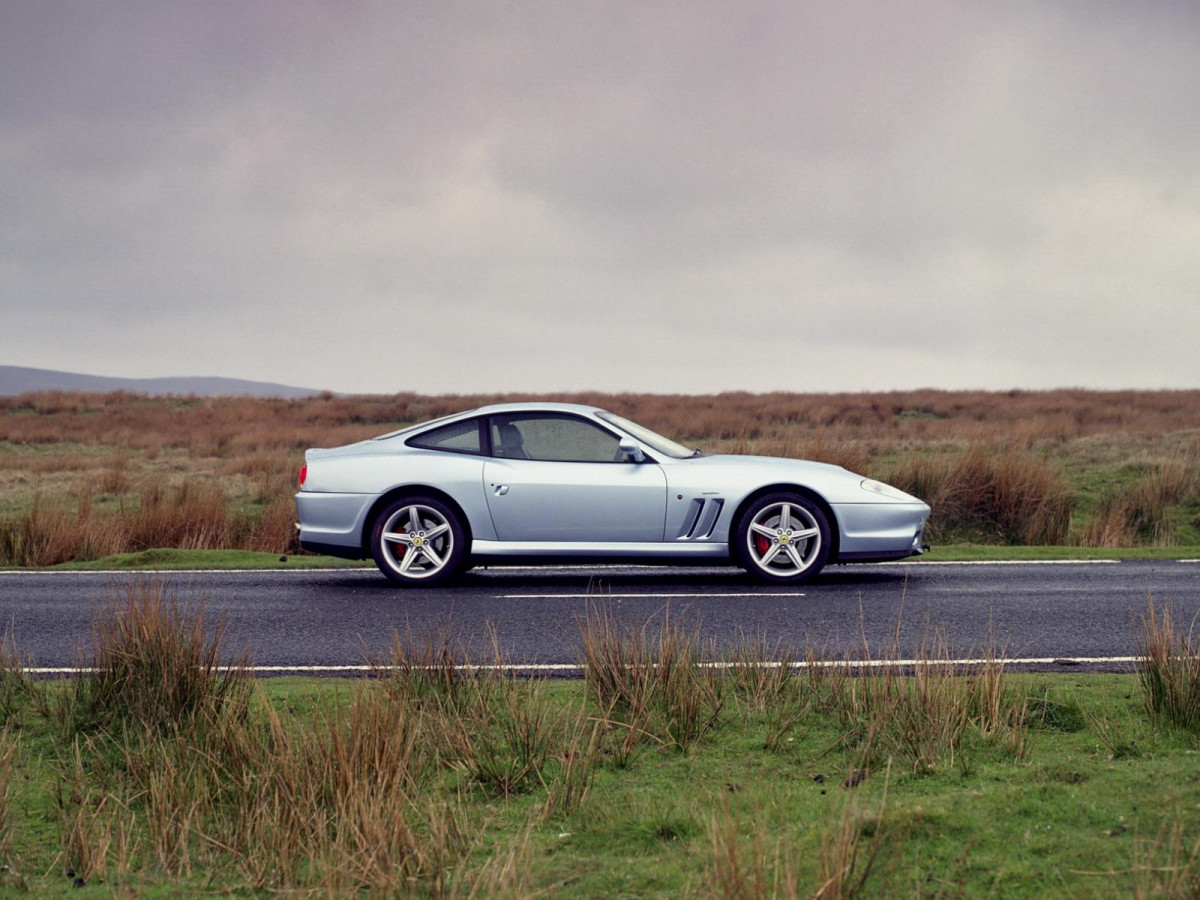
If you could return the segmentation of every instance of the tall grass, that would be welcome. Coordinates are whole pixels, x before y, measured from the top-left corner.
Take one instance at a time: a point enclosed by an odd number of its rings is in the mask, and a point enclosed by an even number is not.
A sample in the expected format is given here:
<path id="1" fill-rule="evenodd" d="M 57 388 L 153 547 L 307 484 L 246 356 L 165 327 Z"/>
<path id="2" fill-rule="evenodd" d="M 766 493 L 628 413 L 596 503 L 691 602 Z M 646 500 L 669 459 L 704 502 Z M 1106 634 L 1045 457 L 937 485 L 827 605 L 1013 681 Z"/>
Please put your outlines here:
<path id="1" fill-rule="evenodd" d="M 525 793 L 547 783 L 557 758 L 576 763 L 564 748 L 565 736 L 570 729 L 569 716 L 549 706 L 539 690 L 505 672 L 497 636 L 492 632 L 492 656 L 482 664 L 472 664 L 464 648 L 449 629 L 416 642 L 411 634 L 402 639 L 396 632 L 389 664 L 374 668 L 389 698 L 420 715 L 429 741 L 440 762 L 465 774 L 470 780 L 492 794 L 503 796 Z M 574 788 L 568 788 L 564 803 L 573 803 Z"/>
<path id="2" fill-rule="evenodd" d="M 10 731 L 9 725 L 5 725 L 0 732 L 0 858 L 7 858 L 14 828 L 14 815 L 12 807 L 13 797 L 13 779 L 14 757 L 19 749 L 20 737 Z"/>
<path id="3" fill-rule="evenodd" d="M 886 824 L 889 770 L 877 810 L 868 810 L 850 794 L 845 797 L 840 814 L 820 830 L 817 848 L 787 846 L 779 841 L 769 841 L 765 824 L 760 821 L 748 839 L 740 834 L 739 823 L 728 809 L 713 817 L 709 828 L 710 850 L 707 869 L 703 875 L 701 895 L 730 900 L 766 900 L 770 898 L 813 898 L 817 900 L 845 900 L 875 894 L 869 882 L 877 860 L 885 844 L 896 839 Z M 804 875 L 803 855 L 815 858 L 815 875 Z"/>
<path id="4" fill-rule="evenodd" d="M 219 486 L 184 484 L 174 488 L 156 479 L 145 486 L 129 505 L 112 512 L 100 512 L 88 496 L 75 502 L 63 497 L 46 501 L 38 497 L 26 515 L 0 521 L 0 565 L 44 566 L 160 547 L 187 549 L 248 549 L 284 553 L 294 552 L 297 545 L 294 532 L 295 508 L 290 496 L 272 498 L 259 517 L 235 510 Z"/>
<path id="5" fill-rule="evenodd" d="M 1075 500 L 1063 477 L 1053 466 L 1035 454 L 1011 449 L 999 452 L 977 444 L 952 460 L 941 457 L 915 457 L 897 466 L 885 476 L 890 483 L 925 500 L 933 509 L 928 534 L 935 541 L 948 534 L 966 535 L 978 541 L 1012 544 L 1060 544 L 1066 541 Z"/>
<path id="6" fill-rule="evenodd" d="M 95 731 L 133 724 L 158 732 L 196 717 L 218 718 L 223 711 L 232 709 L 244 715 L 251 683 L 245 657 L 234 657 L 228 652 L 225 621 L 219 618 L 209 633 L 202 601 L 195 609 L 185 609 L 167 582 L 156 579 L 130 579 L 111 601 L 109 609 L 93 624 L 93 647 L 87 670 L 76 675 L 70 699 L 76 730 Z"/>
<path id="7" fill-rule="evenodd" d="M 223 622 L 207 627 L 202 604 L 183 605 L 160 581 L 132 581 L 97 620 L 90 669 L 71 682 L 53 712 L 76 734 L 69 769 L 73 774 L 60 794 L 64 864 L 86 881 L 129 865 L 131 816 L 145 838 L 141 858 L 172 878 L 186 878 L 200 866 L 231 866 L 255 889 L 406 897 L 417 889 L 447 896 L 453 871 L 476 845 L 460 802 L 425 802 L 427 784 L 447 767 L 483 766 L 479 732 L 503 733 L 507 723 L 522 722 L 519 711 L 495 706 L 493 692 L 477 684 L 470 690 L 471 702 L 440 703 L 450 694 L 399 685 L 404 680 L 437 684 L 415 666 L 383 683 L 368 683 L 347 702 L 335 699 L 315 711 L 312 725 L 301 729 L 255 698 L 250 670 L 228 652 Z M 449 732 L 446 721 L 465 715 L 471 719 L 459 730 L 471 739 L 444 752 L 436 740 Z M 551 729 L 524 738 L 542 742 L 543 763 L 564 744 L 561 732 Z M 106 794 L 89 792 L 87 772 L 96 767 L 109 773 Z M 495 765 L 507 764 L 507 746 L 491 753 Z M 0 752 L 0 800 L 3 794 L 4 756 Z M 552 780 L 549 764 L 532 773 Z"/>
<path id="8" fill-rule="evenodd" d="M 1151 718 L 1193 731 L 1200 731 L 1200 639 L 1193 629 L 1186 634 L 1179 631 L 1169 605 L 1160 611 L 1149 597 L 1146 612 L 1141 619 L 1139 679 L 1146 708 Z"/>
<path id="9" fill-rule="evenodd" d="M 1141 544 L 1172 545 L 1175 541 L 1175 525 L 1170 516 L 1170 509 L 1185 501 L 1200 498 L 1200 464 L 1195 453 L 1186 458 L 1177 458 L 1156 466 L 1134 483 L 1111 488 L 1104 497 L 1098 510 L 1088 522 L 1082 541 L 1087 546 L 1117 547 Z"/>
<path id="10" fill-rule="evenodd" d="M 45 501 L 39 496 L 34 498 L 32 508 L 24 515 L 0 522 L 0 564 L 30 566 L 45 566 L 75 559 L 89 559 L 117 552 L 124 546 L 123 535 L 112 528 L 110 523 L 92 515 L 90 503 L 84 503 L 71 510 L 64 501 Z"/>
<path id="11" fill-rule="evenodd" d="M 990 744 L 1000 746 L 1015 759 L 1022 759 L 1027 751 L 1027 733 L 1031 722 L 1027 692 L 1008 684 L 1004 654 L 993 645 L 981 651 L 979 664 L 952 663 L 948 643 L 942 631 L 927 631 L 904 665 L 898 662 L 901 656 L 897 640 L 877 662 L 885 663 L 868 678 L 842 678 L 832 685 L 826 707 L 842 721 L 847 745 L 855 748 L 861 769 L 868 770 L 882 758 L 892 758 L 909 766 L 914 773 L 929 774 L 958 763 L 967 738 L 973 734 Z M 864 658 L 869 658 L 864 642 Z"/>
<path id="12" fill-rule="evenodd" d="M 720 673 L 713 665 L 714 651 L 703 644 L 696 630 L 684 630 L 666 611 L 655 635 L 650 634 L 650 622 L 640 625 L 618 621 L 610 607 L 591 606 L 578 621 L 580 633 L 580 656 L 588 689 L 598 706 L 612 716 L 611 724 L 624 733 L 619 749 L 627 756 L 644 736 L 686 750 L 718 724 L 726 701 Z"/>

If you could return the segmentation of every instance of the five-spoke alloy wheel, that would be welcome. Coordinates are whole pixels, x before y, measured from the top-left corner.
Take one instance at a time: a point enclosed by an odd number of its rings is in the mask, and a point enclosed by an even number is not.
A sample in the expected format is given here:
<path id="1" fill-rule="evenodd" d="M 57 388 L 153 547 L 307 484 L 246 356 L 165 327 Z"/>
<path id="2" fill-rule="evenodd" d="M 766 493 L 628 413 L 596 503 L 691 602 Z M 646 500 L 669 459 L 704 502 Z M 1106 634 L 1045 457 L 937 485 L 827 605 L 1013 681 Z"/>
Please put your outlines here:
<path id="1" fill-rule="evenodd" d="M 466 534 L 457 513 L 446 504 L 436 498 L 415 496 L 400 499 L 387 506 L 376 519 L 372 534 L 372 553 L 377 566 L 389 579 L 401 584 L 433 584 L 451 577 L 462 569 L 466 548 Z"/>
<path id="2" fill-rule="evenodd" d="M 818 505 L 801 494 L 769 494 L 758 499 L 747 508 L 738 523 L 734 548 L 742 565 L 753 575 L 762 580 L 778 583 L 799 583 L 814 577 L 826 564 L 830 553 L 831 533 L 827 518 Z"/>

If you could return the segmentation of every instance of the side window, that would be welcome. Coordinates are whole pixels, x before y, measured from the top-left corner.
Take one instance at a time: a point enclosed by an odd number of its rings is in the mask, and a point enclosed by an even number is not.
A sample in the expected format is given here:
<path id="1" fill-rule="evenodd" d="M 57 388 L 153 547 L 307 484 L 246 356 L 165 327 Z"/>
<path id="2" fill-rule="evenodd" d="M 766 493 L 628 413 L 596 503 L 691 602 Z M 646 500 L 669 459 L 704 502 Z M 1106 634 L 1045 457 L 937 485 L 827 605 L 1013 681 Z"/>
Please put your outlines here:
<path id="1" fill-rule="evenodd" d="M 425 432 L 408 440 L 406 445 L 420 448 L 474 454 L 481 454 L 479 419 L 472 419 L 465 421 L 457 422 Z"/>
<path id="2" fill-rule="evenodd" d="M 593 424 L 577 418 L 566 416 L 493 416 L 491 420 L 492 455 L 504 458 L 583 462 L 610 462 L 621 461 L 617 437 Z"/>

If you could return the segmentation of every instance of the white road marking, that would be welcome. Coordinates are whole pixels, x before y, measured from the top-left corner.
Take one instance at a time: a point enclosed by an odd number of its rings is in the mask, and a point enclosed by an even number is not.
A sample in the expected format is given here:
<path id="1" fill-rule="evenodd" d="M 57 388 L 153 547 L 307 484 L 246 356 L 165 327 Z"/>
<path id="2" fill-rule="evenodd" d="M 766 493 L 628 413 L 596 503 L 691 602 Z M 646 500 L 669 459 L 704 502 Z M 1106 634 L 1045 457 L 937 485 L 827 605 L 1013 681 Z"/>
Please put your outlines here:
<path id="1" fill-rule="evenodd" d="M 673 592 L 629 593 L 596 591 L 588 593 L 503 594 L 492 595 L 492 599 L 575 599 L 644 598 L 663 599 L 713 597 L 729 598 L 746 597 L 805 597 L 805 593 L 795 592 Z"/>
<path id="2" fill-rule="evenodd" d="M 141 569 L 134 568 L 124 569 L 6 569 L 0 570 L 0 575 L 160 575 L 183 574 L 300 574 L 323 573 L 343 573 L 378 574 L 376 567 L 343 567 L 341 568 L 305 568 L 283 569 L 268 568 L 256 569 Z"/>
<path id="3" fill-rule="evenodd" d="M 487 570 L 508 571 L 534 571 L 557 570 L 585 570 L 598 569 L 611 570 L 640 569 L 662 569 L 663 565 L 647 564 L 608 564 L 586 565 L 588 564 L 531 566 L 511 565 L 497 565 L 481 564 L 478 568 Z M 685 564 L 679 567 L 687 567 Z"/>
<path id="4" fill-rule="evenodd" d="M 900 659 L 789 661 L 771 661 L 751 664 L 750 668 L 779 668 L 785 666 L 796 669 L 842 667 L 856 669 L 870 668 L 913 667 L 918 665 L 967 666 L 1001 663 L 1006 666 L 1019 665 L 1058 665 L 1066 667 L 1087 664 L 1137 663 L 1143 658 L 1135 656 L 1081 657 L 1059 657 L 989 659 L 985 658 L 963 658 L 930 660 Z M 386 673 L 391 667 L 386 665 L 374 666 L 365 664 L 315 665 L 264 665 L 247 667 L 254 674 Z M 583 665 L 571 663 L 513 663 L 509 664 L 462 664 L 454 666 L 456 671 L 547 672 L 583 673 Z M 74 675 L 95 673 L 97 669 L 86 667 L 27 667 L 22 670 L 31 675 Z M 737 667 L 741 664 L 726 662 L 714 662 L 703 665 L 716 669 L 728 669 Z M 218 667 L 220 671 L 228 671 L 228 667 Z"/>
<path id="5" fill-rule="evenodd" d="M 1013 565 L 1079 565 L 1102 564 L 1117 564 L 1122 560 L 1106 559 L 1073 559 L 1051 560 L 971 560 L 960 561 L 938 560 L 912 561 L 899 561 L 891 563 L 880 563 L 877 565 L 924 566 L 949 566 L 962 565 L 966 566 Z"/>
<path id="6" fill-rule="evenodd" d="M 121 569 L 58 569 L 16 568 L 0 569 L 0 575 L 110 575 L 133 574 L 286 574 L 343 573 L 380 574 L 374 564 L 365 566 L 272 568 L 178 568 L 156 569 L 129 568 Z M 558 565 L 536 566 L 479 566 L 488 571 L 531 571 L 575 570 L 590 571 L 594 569 L 610 570 L 663 569 L 661 565 L 631 565 Z"/>

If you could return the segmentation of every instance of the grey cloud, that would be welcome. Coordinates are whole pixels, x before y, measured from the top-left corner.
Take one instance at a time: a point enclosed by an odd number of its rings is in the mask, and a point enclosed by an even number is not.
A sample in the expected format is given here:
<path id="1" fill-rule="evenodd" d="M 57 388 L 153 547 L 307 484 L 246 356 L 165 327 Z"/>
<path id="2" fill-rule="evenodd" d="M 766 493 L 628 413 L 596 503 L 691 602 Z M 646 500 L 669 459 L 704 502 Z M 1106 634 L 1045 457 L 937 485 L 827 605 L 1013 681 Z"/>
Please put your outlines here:
<path id="1" fill-rule="evenodd" d="M 775 389 L 757 370 L 758 355 L 806 359 L 796 390 L 902 385 L 1195 384 L 1197 373 L 1183 335 L 1198 333 L 1200 270 L 1193 251 L 1200 197 L 1194 150 L 1200 131 L 1200 64 L 1194 52 L 1197 16 L 1191 5 L 1049 4 L 493 4 L 288 3 L 0 5 L 0 293 L 11 327 L 0 333 L 4 361 L 134 375 L 208 372 L 357 390 L 599 387 L 654 390 Z M 716 347 L 720 364 L 696 371 L 696 346 Z M 321 354 L 298 351 L 319 335 Z"/>

